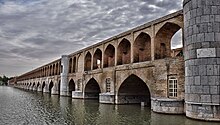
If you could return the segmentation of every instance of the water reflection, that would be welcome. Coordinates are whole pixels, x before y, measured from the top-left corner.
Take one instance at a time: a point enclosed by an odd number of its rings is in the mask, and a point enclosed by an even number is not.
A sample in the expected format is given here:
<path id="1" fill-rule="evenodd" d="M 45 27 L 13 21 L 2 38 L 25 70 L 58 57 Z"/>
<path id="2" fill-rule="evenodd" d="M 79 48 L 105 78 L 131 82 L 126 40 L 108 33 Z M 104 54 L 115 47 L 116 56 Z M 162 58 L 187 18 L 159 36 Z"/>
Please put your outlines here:
<path id="1" fill-rule="evenodd" d="M 189 119 L 182 115 L 167 115 L 154 113 L 148 108 L 137 105 L 117 105 L 99 104 L 98 101 L 90 100 L 77 100 L 66 97 L 61 97 L 57 95 L 52 95 L 39 92 L 35 92 L 25 91 L 13 88 L 0 86 L 0 125 L 22 124 L 39 125 L 49 124 L 58 125 L 64 125 L 62 124 L 71 125 L 178 125 L 212 125 L 216 125 L 220 123 L 207 122 L 197 121 Z"/>

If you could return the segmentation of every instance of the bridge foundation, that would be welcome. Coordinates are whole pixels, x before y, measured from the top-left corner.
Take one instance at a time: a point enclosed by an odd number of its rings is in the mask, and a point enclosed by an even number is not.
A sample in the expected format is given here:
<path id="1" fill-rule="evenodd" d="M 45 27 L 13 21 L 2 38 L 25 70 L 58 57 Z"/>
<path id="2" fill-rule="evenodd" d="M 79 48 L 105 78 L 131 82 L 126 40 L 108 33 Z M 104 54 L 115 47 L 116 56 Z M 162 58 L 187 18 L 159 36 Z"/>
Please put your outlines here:
<path id="1" fill-rule="evenodd" d="M 103 93 L 99 94 L 99 102 L 102 103 L 111 104 L 115 104 L 115 94 L 113 93 Z"/>
<path id="2" fill-rule="evenodd" d="M 72 91 L 72 98 L 79 99 L 83 99 L 83 92 L 81 91 Z"/>

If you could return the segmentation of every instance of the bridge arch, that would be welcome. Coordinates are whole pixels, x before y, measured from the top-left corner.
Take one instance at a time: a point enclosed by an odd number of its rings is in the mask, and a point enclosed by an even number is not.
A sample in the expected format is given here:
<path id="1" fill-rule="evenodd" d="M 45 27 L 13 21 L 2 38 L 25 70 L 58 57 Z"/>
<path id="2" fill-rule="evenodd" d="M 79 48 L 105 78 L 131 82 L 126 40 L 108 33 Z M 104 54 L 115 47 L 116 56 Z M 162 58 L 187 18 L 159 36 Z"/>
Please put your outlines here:
<path id="1" fill-rule="evenodd" d="M 134 104 L 144 102 L 149 106 L 150 106 L 151 99 L 151 95 L 150 90 L 146 83 L 140 78 L 137 76 L 133 74 L 132 74 L 126 78 L 119 87 L 117 92 L 118 98 L 117 103 L 120 104 Z"/>
<path id="2" fill-rule="evenodd" d="M 141 32 L 137 37 L 134 42 L 133 49 L 134 63 L 139 62 L 150 61 L 151 59 L 151 38 L 147 33 Z"/>
<path id="3" fill-rule="evenodd" d="M 115 65 L 115 47 L 113 45 L 109 44 L 106 48 L 104 52 L 104 67 L 111 67 Z"/>
<path id="4" fill-rule="evenodd" d="M 117 65 L 128 64 L 130 63 L 131 57 L 131 45 L 130 41 L 124 38 L 119 44 L 118 47 L 117 51 L 118 49 L 117 54 Z"/>
<path id="5" fill-rule="evenodd" d="M 69 61 L 69 73 L 72 73 L 72 58 L 70 58 Z"/>
<path id="6" fill-rule="evenodd" d="M 53 92 L 52 91 L 52 89 L 54 85 L 53 81 L 51 80 L 49 84 L 49 93 Z"/>
<path id="7" fill-rule="evenodd" d="M 155 39 L 155 59 L 162 59 L 168 57 L 172 56 L 171 55 L 171 41 L 172 37 L 176 34 L 175 33 L 181 29 L 181 26 L 175 23 L 171 22 L 166 22 L 158 31 L 156 34 Z"/>
<path id="8" fill-rule="evenodd" d="M 97 81 L 93 78 L 91 78 L 87 83 L 85 86 L 84 91 L 84 98 L 97 99 L 99 98 L 99 93 L 101 93 L 101 90 L 99 85 Z"/>
<path id="9" fill-rule="evenodd" d="M 71 95 L 73 90 L 74 92 L 75 90 L 75 83 L 73 79 L 72 78 L 69 82 L 69 90 L 68 90 Z"/>
<path id="10" fill-rule="evenodd" d="M 45 81 L 43 81 L 42 86 L 41 90 L 42 88 L 42 93 L 44 89 L 44 88 L 46 84 L 45 85 Z"/>
<path id="11" fill-rule="evenodd" d="M 98 48 L 97 48 L 94 54 L 93 59 L 93 69 L 96 69 L 101 68 L 102 64 L 102 51 Z"/>
<path id="12" fill-rule="evenodd" d="M 84 71 L 90 71 L 91 70 L 91 66 L 92 56 L 90 52 L 87 52 L 87 53 L 84 60 L 85 61 L 84 64 Z"/>
<path id="13" fill-rule="evenodd" d="M 36 89 L 38 90 L 38 89 L 40 85 L 40 83 L 38 81 Z"/>
<path id="14" fill-rule="evenodd" d="M 32 90 L 35 90 L 36 86 L 35 88 L 35 81 L 32 86 Z"/>

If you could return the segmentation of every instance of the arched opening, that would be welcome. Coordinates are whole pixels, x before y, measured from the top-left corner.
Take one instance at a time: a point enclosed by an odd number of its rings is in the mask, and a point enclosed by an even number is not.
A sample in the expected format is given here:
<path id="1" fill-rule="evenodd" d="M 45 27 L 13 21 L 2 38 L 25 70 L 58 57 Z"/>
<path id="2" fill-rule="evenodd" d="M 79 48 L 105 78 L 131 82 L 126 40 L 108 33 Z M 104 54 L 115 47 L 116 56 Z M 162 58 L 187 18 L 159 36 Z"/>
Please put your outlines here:
<path id="1" fill-rule="evenodd" d="M 49 83 L 49 93 L 53 92 L 52 91 L 52 89 L 54 85 L 52 81 Z"/>
<path id="2" fill-rule="evenodd" d="M 51 76 L 53 71 L 52 64 L 50 67 L 50 75 L 48 76 Z"/>
<path id="3" fill-rule="evenodd" d="M 42 89 L 41 87 L 42 91 L 43 92 L 45 86 L 45 82 L 42 83 Z"/>
<path id="4" fill-rule="evenodd" d="M 76 71 L 76 57 L 74 57 L 73 60 L 73 65 L 72 70 L 73 68 L 73 73 L 77 72 Z"/>
<path id="5" fill-rule="evenodd" d="M 151 59 L 151 39 L 149 35 L 145 33 L 141 32 L 143 33 L 140 33 L 136 39 L 135 38 L 133 51 L 134 55 L 134 63 L 139 62 L 150 61 Z"/>
<path id="6" fill-rule="evenodd" d="M 117 65 L 128 64 L 130 63 L 131 57 L 131 53 L 130 48 L 131 50 L 131 45 L 129 41 L 127 39 L 123 39 L 118 46 L 117 59 Z"/>
<path id="7" fill-rule="evenodd" d="M 69 95 L 72 95 L 72 91 L 75 91 L 75 83 L 73 79 L 72 78 L 69 82 Z"/>
<path id="8" fill-rule="evenodd" d="M 115 65 L 115 49 L 113 45 L 109 44 L 105 50 L 104 55 L 104 67 L 111 67 Z"/>
<path id="9" fill-rule="evenodd" d="M 35 90 L 35 81 L 32 86 L 32 89 Z"/>
<path id="10" fill-rule="evenodd" d="M 37 88 L 36 88 L 38 91 L 38 88 L 40 85 L 39 81 L 37 84 Z"/>
<path id="11" fill-rule="evenodd" d="M 150 91 L 148 87 L 145 82 L 135 75 L 133 74 L 124 80 L 120 87 L 118 91 L 118 101 L 117 99 L 118 104 L 135 104 L 143 102 L 146 102 L 144 103 L 148 105 L 146 106 L 150 106 L 151 97 L 150 95 Z"/>
<path id="12" fill-rule="evenodd" d="M 54 63 L 53 68 L 53 75 L 56 75 L 56 65 Z"/>
<path id="13" fill-rule="evenodd" d="M 84 71 L 90 71 L 91 69 L 91 62 L 92 56 L 90 52 L 88 52 L 85 57 L 84 67 Z"/>
<path id="14" fill-rule="evenodd" d="M 69 61 L 69 73 L 72 73 L 72 58 L 70 58 Z"/>
<path id="15" fill-rule="evenodd" d="M 56 65 L 56 72 L 55 70 L 57 76 L 58 74 L 59 76 L 58 69 L 58 62 Z"/>
<path id="16" fill-rule="evenodd" d="M 59 79 L 58 86 L 58 92 L 60 96 L 60 85 L 61 81 Z"/>
<path id="17" fill-rule="evenodd" d="M 161 59 L 169 57 L 171 57 L 171 40 L 175 33 L 181 29 L 181 27 L 179 25 L 172 23 L 169 22 L 164 25 L 160 29 L 157 33 L 155 37 L 155 59 Z"/>
<path id="18" fill-rule="evenodd" d="M 93 78 L 91 79 L 87 82 L 87 83 L 85 87 L 85 98 L 94 99 L 98 99 L 99 97 L 99 93 L 101 92 L 98 82 Z"/>
<path id="19" fill-rule="evenodd" d="M 102 51 L 99 49 L 97 49 L 94 54 L 93 59 L 93 69 L 96 69 L 101 68 L 102 62 Z"/>

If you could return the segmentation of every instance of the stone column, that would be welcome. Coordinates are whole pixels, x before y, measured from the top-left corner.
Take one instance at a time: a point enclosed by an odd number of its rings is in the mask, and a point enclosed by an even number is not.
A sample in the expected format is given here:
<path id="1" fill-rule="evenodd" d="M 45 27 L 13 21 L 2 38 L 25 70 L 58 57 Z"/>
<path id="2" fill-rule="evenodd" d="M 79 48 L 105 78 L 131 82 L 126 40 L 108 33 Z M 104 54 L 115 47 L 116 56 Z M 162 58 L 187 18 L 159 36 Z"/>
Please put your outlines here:
<path id="1" fill-rule="evenodd" d="M 61 59 L 61 64 L 62 68 L 61 71 L 62 69 L 61 74 L 61 80 L 60 91 L 60 95 L 63 96 L 67 96 L 68 94 L 68 78 L 69 64 L 69 60 L 67 55 L 63 55 Z"/>
<path id="2" fill-rule="evenodd" d="M 219 79 L 220 73 L 220 10 L 219 12 L 220 4 L 220 0 L 184 0 L 183 7 L 184 5 L 184 37 L 185 75 L 185 94 L 186 112 L 186 116 L 191 118 L 205 120 L 216 121 L 220 121 L 220 83 Z"/>

